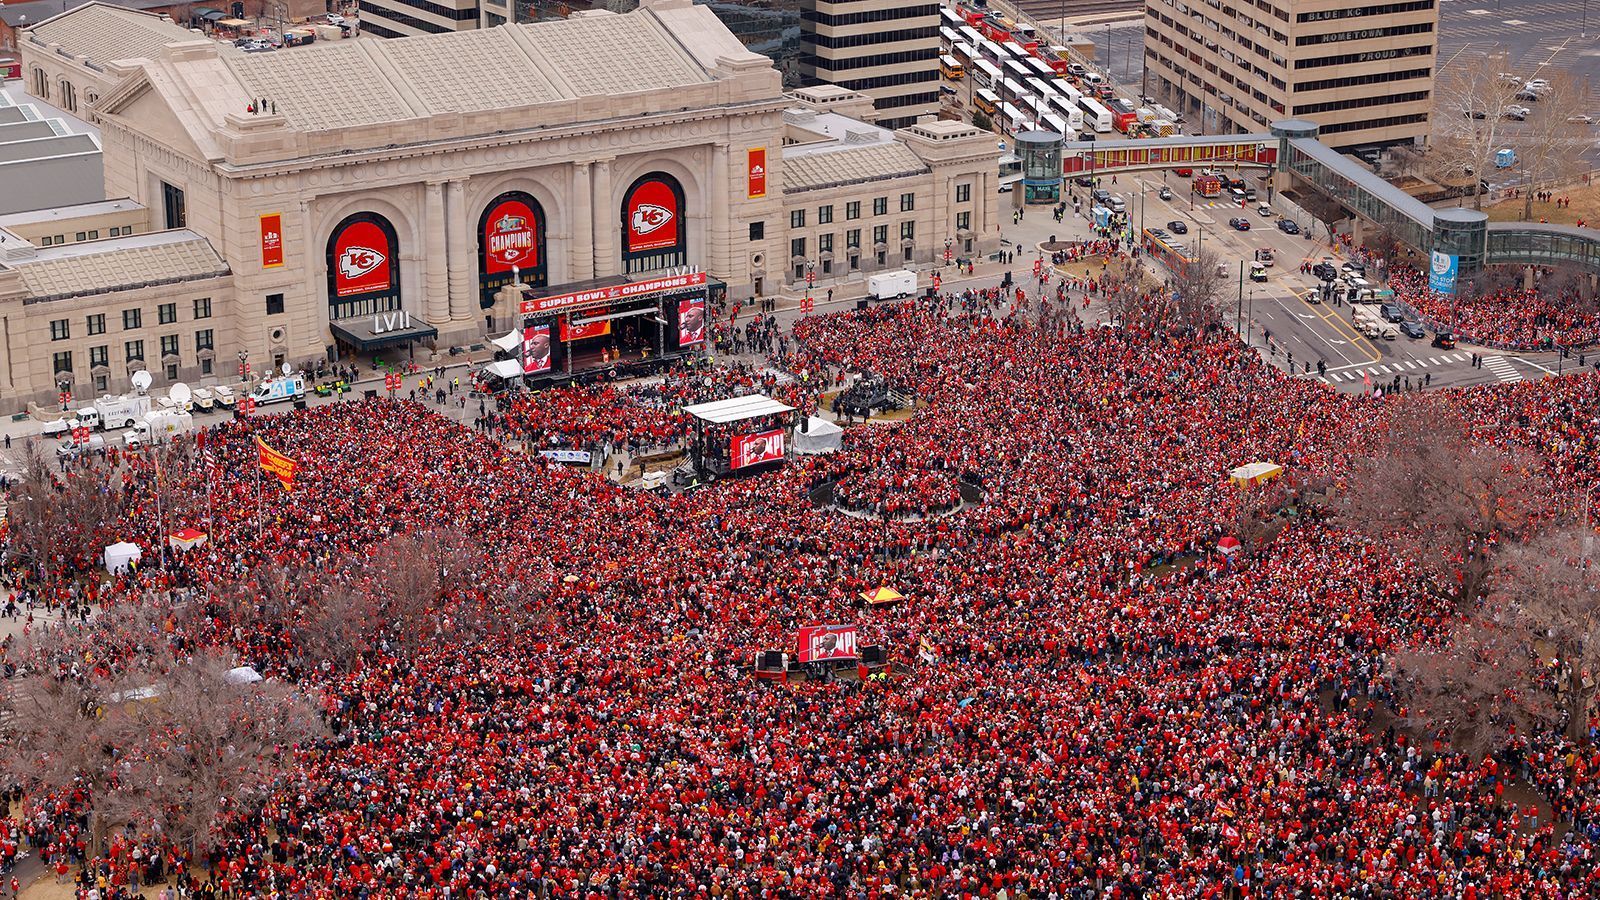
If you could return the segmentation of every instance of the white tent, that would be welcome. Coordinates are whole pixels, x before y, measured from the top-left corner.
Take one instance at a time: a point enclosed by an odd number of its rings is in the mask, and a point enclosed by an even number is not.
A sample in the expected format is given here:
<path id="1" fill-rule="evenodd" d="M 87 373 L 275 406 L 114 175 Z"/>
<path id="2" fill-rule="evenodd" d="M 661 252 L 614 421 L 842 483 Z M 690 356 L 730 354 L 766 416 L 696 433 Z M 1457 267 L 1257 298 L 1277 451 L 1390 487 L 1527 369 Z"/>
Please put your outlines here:
<path id="1" fill-rule="evenodd" d="M 135 544 L 128 542 L 120 542 L 106 547 L 103 554 L 104 566 L 108 572 L 115 573 L 129 569 L 141 559 L 142 554 L 140 548 Z"/>
<path id="2" fill-rule="evenodd" d="M 795 451 L 802 454 L 816 455 L 837 452 L 841 447 L 843 429 L 835 423 L 816 416 L 808 417 L 805 430 L 796 430 L 793 435 Z"/>
<path id="3" fill-rule="evenodd" d="M 522 336 L 517 329 L 513 329 L 510 333 L 498 338 L 492 339 L 490 343 L 501 351 L 508 353 L 516 351 L 520 345 L 522 340 Z"/>
<path id="4" fill-rule="evenodd" d="M 238 685 L 258 683 L 264 679 L 253 667 L 245 666 L 240 666 L 225 672 L 223 678 L 227 683 Z"/>
<path id="5" fill-rule="evenodd" d="M 484 370 L 504 380 L 510 380 L 520 377 L 523 373 L 521 363 L 516 360 L 503 360 L 485 364 Z"/>

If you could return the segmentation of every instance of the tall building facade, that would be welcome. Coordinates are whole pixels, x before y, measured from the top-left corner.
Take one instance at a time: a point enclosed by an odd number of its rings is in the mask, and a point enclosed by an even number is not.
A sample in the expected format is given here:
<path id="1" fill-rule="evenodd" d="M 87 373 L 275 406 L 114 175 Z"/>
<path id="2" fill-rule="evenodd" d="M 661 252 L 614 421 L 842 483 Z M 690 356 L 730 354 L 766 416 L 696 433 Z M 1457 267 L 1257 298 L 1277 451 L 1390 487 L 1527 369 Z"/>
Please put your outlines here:
<path id="1" fill-rule="evenodd" d="M 403 37 L 478 29 L 481 15 L 478 0 L 359 0 L 360 23 L 363 33 L 383 37 Z"/>
<path id="2" fill-rule="evenodd" d="M 937 113 L 939 104 L 939 4 L 919 2 L 906 3 L 895 0 L 807 0 L 801 16 L 799 71 L 802 81 L 808 84 L 830 84 L 863 92 L 873 99 L 880 125 L 895 129 L 915 123 L 919 116 Z"/>
<path id="3" fill-rule="evenodd" d="M 1182 107 L 1183 113 L 1205 133 L 1264 131 L 1269 122 L 1287 116 L 1317 122 L 1324 142 L 1336 147 L 1379 146 L 1418 142 L 1428 133 L 1437 53 L 1438 0 L 1366 3 L 1343 0 L 1147 0 L 1145 53 L 1149 85 Z"/>

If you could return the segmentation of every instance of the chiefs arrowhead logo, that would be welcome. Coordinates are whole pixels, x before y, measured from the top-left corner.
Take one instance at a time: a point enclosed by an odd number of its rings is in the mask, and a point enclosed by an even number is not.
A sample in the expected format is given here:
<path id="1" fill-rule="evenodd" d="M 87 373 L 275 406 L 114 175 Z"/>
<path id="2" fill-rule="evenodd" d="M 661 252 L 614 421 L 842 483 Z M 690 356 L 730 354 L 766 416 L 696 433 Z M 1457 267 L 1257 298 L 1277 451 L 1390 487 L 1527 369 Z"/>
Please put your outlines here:
<path id="1" fill-rule="evenodd" d="M 655 204 L 643 203 L 638 206 L 632 214 L 631 225 L 634 232 L 639 235 L 647 235 L 663 227 L 673 220 L 674 214 L 671 210 Z"/>
<path id="2" fill-rule="evenodd" d="M 358 246 L 350 246 L 341 254 L 338 264 L 339 271 L 346 280 L 353 280 L 378 268 L 386 261 L 386 255 L 376 250 Z"/>

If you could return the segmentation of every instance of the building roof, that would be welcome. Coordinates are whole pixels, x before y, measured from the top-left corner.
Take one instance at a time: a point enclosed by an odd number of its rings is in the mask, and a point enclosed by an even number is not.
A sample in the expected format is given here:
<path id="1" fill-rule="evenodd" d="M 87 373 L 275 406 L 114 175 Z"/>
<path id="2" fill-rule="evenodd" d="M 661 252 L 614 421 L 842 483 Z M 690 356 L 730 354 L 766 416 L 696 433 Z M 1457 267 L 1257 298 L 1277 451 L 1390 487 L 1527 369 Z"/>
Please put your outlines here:
<path id="1" fill-rule="evenodd" d="M 808 148 L 809 152 L 793 152 L 802 148 L 786 148 L 783 157 L 783 180 L 785 193 L 923 174 L 929 171 L 929 166 L 902 142 L 892 140 L 886 143 L 859 145 L 841 144 L 824 148 Z"/>
<path id="2" fill-rule="evenodd" d="M 122 211 L 145 210 L 144 205 L 130 198 L 112 199 L 23 211 L 0 215 L 0 228 L 39 223 L 68 220 L 83 217 L 103 215 Z"/>
<path id="3" fill-rule="evenodd" d="M 204 237 L 186 228 L 39 249 L 27 258 L 13 259 L 0 266 L 17 270 L 29 295 L 27 302 L 37 302 L 229 275 L 229 268 Z"/>
<path id="4" fill-rule="evenodd" d="M 794 408 L 766 396 L 757 394 L 731 398 L 683 407 L 683 412 L 691 416 L 713 424 L 719 424 L 745 420 L 776 413 L 792 412 Z"/>
<path id="5" fill-rule="evenodd" d="M 82 56 L 98 67 L 114 60 L 152 56 L 166 44 L 194 38 L 195 34 L 159 14 L 139 11 L 138 4 L 96 1 L 59 13 L 59 4 L 39 17 L 42 21 L 26 30 L 28 35 L 45 44 L 59 44 L 66 53 L 74 57 Z M 48 2 L 23 6 L 48 6 Z"/>
<path id="6" fill-rule="evenodd" d="M 0 166 L 37 160 L 89 154 L 97 155 L 102 151 L 95 136 L 83 134 L 68 134 L 19 140 L 0 144 Z"/>

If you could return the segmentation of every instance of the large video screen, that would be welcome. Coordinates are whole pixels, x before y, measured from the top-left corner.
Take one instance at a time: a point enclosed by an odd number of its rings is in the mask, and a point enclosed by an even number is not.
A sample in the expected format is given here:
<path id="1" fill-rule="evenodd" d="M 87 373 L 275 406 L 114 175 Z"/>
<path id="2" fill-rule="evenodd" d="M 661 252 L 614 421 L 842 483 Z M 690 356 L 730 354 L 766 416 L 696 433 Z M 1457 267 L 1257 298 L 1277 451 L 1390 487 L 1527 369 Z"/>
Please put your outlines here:
<path id="1" fill-rule="evenodd" d="M 730 456 L 732 467 L 736 469 L 782 459 L 784 455 L 784 430 L 780 428 L 763 432 L 735 437 L 731 441 Z"/>
<path id="2" fill-rule="evenodd" d="M 535 325 L 528 325 L 524 327 L 522 350 L 522 365 L 524 374 L 537 374 L 550 371 L 552 364 L 550 325 L 547 323 Z"/>

